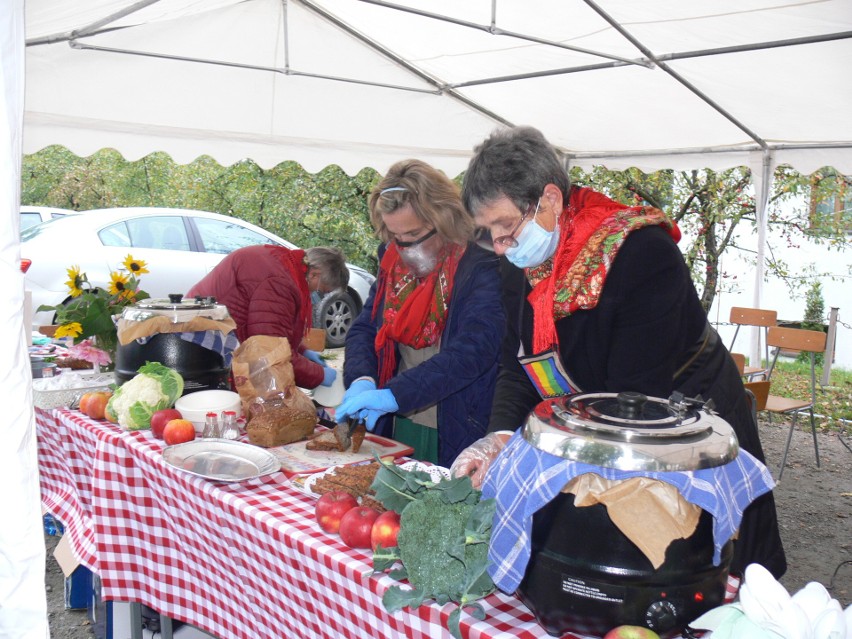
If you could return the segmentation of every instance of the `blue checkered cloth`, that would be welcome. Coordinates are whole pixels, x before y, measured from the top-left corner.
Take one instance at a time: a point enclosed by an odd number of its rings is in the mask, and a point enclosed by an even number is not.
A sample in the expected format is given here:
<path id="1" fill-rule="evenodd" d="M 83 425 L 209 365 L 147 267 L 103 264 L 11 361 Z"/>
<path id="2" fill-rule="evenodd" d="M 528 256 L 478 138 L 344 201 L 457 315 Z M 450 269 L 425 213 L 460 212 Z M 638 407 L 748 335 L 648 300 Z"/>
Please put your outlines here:
<path id="1" fill-rule="evenodd" d="M 517 430 L 489 469 L 482 488 L 483 498 L 495 497 L 497 504 L 489 550 L 490 565 L 488 571 L 496 585 L 505 592 L 513 593 L 523 578 L 531 552 L 530 540 L 533 514 L 549 502 L 576 476 L 591 472 L 609 480 L 620 480 L 638 476 L 650 477 L 674 485 L 686 501 L 695 504 L 713 516 L 714 550 L 714 564 L 721 562 L 721 550 L 738 529 L 745 509 L 750 503 L 774 487 L 774 482 L 767 468 L 746 451 L 740 450 L 735 460 L 725 465 L 703 470 L 684 472 L 658 472 L 624 471 L 575 462 L 544 452 L 529 444 Z"/>
<path id="2" fill-rule="evenodd" d="M 234 331 L 231 331 L 224 335 L 222 331 L 214 330 L 206 330 L 208 331 L 183 332 L 179 334 L 182 339 L 199 345 L 207 349 L 219 353 L 223 358 L 226 367 L 230 367 L 233 351 L 239 346 L 239 342 Z"/>
<path id="3" fill-rule="evenodd" d="M 214 330 L 206 330 L 208 331 L 185 332 L 178 333 L 181 339 L 197 344 L 203 347 L 216 352 L 222 356 L 226 367 L 230 367 L 233 351 L 238 347 L 240 343 L 236 336 L 235 332 L 231 331 L 224 335 L 222 331 Z M 160 333 L 156 333 L 152 335 L 138 338 L 135 341 L 140 344 L 144 344 Z"/>

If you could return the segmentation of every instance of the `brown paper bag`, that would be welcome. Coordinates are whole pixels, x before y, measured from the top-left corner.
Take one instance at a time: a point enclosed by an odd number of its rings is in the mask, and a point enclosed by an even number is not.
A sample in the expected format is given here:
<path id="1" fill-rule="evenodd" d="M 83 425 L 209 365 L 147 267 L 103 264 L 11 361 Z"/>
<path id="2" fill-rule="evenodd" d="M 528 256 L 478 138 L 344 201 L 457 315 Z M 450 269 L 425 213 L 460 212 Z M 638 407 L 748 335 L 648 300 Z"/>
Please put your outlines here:
<path id="1" fill-rule="evenodd" d="M 674 485 L 647 477 L 635 477 L 624 480 L 607 480 L 594 473 L 587 473 L 575 477 L 562 491 L 574 493 L 576 508 L 600 503 L 606 506 L 609 517 L 622 533 L 640 549 L 656 569 L 664 562 L 666 550 L 673 540 L 690 537 L 696 529 L 701 512 L 700 507 L 685 500 Z"/>
<path id="2" fill-rule="evenodd" d="M 287 338 L 268 336 L 252 336 L 234 351 L 232 366 L 235 387 L 241 398 L 244 413 L 247 417 L 247 433 L 254 443 L 266 446 L 276 446 L 303 438 L 312 432 L 317 421 L 316 410 L 310 398 L 296 386 L 291 361 L 291 350 Z M 263 418 L 257 419 L 263 413 Z"/>

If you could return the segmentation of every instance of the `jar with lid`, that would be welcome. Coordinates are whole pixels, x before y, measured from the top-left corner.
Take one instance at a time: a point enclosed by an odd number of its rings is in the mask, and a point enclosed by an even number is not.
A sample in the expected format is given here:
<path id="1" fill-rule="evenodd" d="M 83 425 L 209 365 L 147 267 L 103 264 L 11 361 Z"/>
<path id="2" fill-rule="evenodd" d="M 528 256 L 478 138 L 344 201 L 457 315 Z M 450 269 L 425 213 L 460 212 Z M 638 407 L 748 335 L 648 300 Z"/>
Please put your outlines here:
<path id="1" fill-rule="evenodd" d="M 202 435 L 203 438 L 217 438 L 221 437 L 218 415 L 214 412 L 207 412 L 205 420 L 205 426 Z"/>
<path id="2" fill-rule="evenodd" d="M 240 432 L 237 423 L 236 411 L 223 411 L 222 416 L 222 421 L 220 437 L 225 439 L 236 440 L 239 436 Z"/>

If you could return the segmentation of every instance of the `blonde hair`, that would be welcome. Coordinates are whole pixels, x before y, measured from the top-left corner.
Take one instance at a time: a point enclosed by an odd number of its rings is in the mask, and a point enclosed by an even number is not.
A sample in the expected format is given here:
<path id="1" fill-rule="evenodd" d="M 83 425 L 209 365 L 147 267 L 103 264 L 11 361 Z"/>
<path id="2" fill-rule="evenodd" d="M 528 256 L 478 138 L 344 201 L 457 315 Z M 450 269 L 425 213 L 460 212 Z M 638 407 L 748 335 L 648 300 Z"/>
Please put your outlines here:
<path id="1" fill-rule="evenodd" d="M 393 239 L 384 222 L 383 215 L 391 214 L 406 204 L 410 204 L 417 218 L 434 229 L 441 238 L 448 242 L 464 245 L 472 239 L 475 227 L 473 218 L 463 206 L 458 186 L 443 173 L 426 163 L 414 158 L 395 163 L 384 177 L 373 190 L 369 198 L 370 218 L 377 235 L 386 243 Z"/>

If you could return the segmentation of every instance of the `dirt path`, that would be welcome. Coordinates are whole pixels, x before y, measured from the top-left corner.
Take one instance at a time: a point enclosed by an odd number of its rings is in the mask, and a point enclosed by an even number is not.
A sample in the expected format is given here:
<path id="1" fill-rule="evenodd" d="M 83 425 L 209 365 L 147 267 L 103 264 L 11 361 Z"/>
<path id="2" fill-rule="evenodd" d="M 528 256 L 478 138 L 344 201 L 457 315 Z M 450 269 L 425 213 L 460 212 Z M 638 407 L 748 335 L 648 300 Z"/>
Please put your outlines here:
<path id="1" fill-rule="evenodd" d="M 782 539 L 788 559 L 788 572 L 780 581 L 793 594 L 810 581 L 817 581 L 829 588 L 832 594 L 844 607 L 852 604 L 852 452 L 843 445 L 843 440 L 852 447 L 852 429 L 842 438 L 836 433 L 818 435 L 821 467 L 816 467 L 813 442 L 810 433 L 797 429 L 794 433 L 786 468 L 775 490 Z M 776 423 L 771 425 L 762 421 L 761 435 L 768 464 L 776 479 L 788 429 Z"/>
<path id="2" fill-rule="evenodd" d="M 845 607 L 852 604 L 852 562 L 852 549 L 852 452 L 845 447 L 836 433 L 818 435 L 822 468 L 816 469 L 812 440 L 809 434 L 800 430 L 795 432 L 786 470 L 775 491 L 783 540 L 789 564 L 788 572 L 780 581 L 793 594 L 810 581 L 817 581 L 828 587 L 833 596 Z M 88 623 L 85 611 L 68 611 L 64 609 L 63 576 L 51 554 L 58 538 L 45 536 L 48 552 L 46 580 L 50 626 L 52 639 L 88 639 L 94 636 Z M 761 434 L 769 466 L 776 478 L 787 432 L 787 427 L 762 422 Z M 846 440 L 852 447 L 852 432 Z"/>

